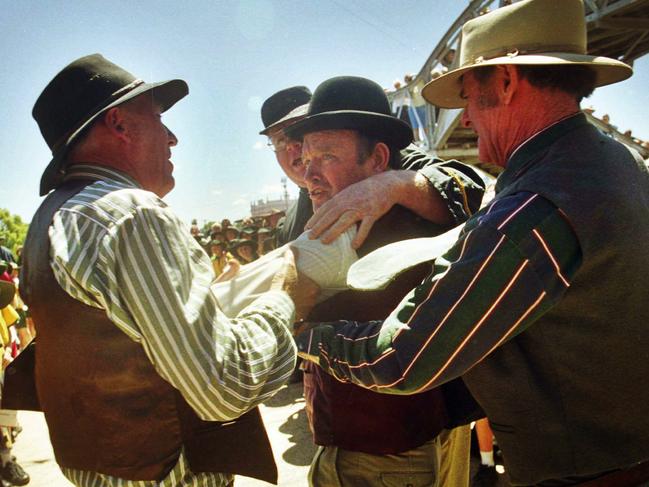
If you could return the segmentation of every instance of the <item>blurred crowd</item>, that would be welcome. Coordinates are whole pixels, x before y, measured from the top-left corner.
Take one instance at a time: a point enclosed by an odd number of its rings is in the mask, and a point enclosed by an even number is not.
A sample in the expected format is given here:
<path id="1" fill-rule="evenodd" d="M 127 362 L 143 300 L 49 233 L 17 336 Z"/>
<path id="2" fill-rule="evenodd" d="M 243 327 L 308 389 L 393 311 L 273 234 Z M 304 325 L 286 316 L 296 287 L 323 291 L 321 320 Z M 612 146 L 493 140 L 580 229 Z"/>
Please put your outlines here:
<path id="1" fill-rule="evenodd" d="M 32 340 L 35 335 L 34 327 L 27 308 L 17 291 L 19 282 L 18 274 L 20 268 L 21 248 L 17 248 L 17 256 L 5 246 L 4 238 L 0 236 L 0 336 L 2 340 L 2 367 L 3 373 L 7 366 Z M 11 451 L 13 444 L 21 430 L 17 420 L 17 412 L 13 410 L 0 410 L 0 482 L 2 486 L 11 485 L 27 485 L 31 478 L 17 462 Z"/>
<path id="2" fill-rule="evenodd" d="M 264 217 L 250 217 L 232 222 L 226 218 L 218 222 L 210 222 L 200 228 L 196 219 L 192 221 L 190 229 L 191 234 L 210 257 L 217 280 L 227 280 L 236 274 L 240 266 L 250 263 L 278 247 L 276 235 L 278 229 L 283 223 L 285 211 L 276 211 Z"/>

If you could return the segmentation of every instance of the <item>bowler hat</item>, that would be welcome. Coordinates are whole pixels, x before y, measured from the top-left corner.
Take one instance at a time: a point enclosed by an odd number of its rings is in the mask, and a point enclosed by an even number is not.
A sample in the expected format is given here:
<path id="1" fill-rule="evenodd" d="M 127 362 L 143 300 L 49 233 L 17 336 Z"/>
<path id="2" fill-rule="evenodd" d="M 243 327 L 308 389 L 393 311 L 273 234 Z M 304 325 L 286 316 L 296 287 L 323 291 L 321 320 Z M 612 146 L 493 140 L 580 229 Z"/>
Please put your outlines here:
<path id="1" fill-rule="evenodd" d="M 265 127 L 259 134 L 266 135 L 272 129 L 280 124 L 290 120 L 305 116 L 308 108 L 308 104 L 312 96 L 311 91 L 305 86 L 294 86 L 280 91 L 269 97 L 263 104 L 261 110 L 262 121 Z"/>
<path id="2" fill-rule="evenodd" d="M 45 88 L 35 103 L 32 113 L 45 140 L 52 152 L 52 159 L 42 175 L 40 189 L 41 196 L 46 194 L 60 183 L 65 172 L 65 155 L 72 144 L 79 136 L 96 118 L 107 110 L 148 91 L 161 106 L 161 111 L 166 111 L 179 100 L 188 94 L 188 87 L 185 81 L 178 79 L 153 83 L 146 83 L 99 54 L 93 54 L 75 60 L 58 73 Z"/>
<path id="3" fill-rule="evenodd" d="M 459 67 L 429 82 L 422 91 L 423 97 L 432 104 L 446 108 L 460 108 L 466 106 L 466 100 L 461 97 L 460 77 L 469 70 L 483 66 L 502 65 L 578 65 L 589 66 L 596 74 L 595 86 L 602 86 L 624 80 L 632 75 L 632 68 L 626 64 L 611 58 L 587 55 L 587 36 L 583 0 L 522 0 L 466 22 L 462 29 Z"/>
<path id="4" fill-rule="evenodd" d="M 389 102 L 382 87 L 371 80 L 359 77 L 342 76 L 329 79 L 320 84 L 315 91 L 309 106 L 307 117 L 297 122 L 286 129 L 287 134 L 293 138 L 300 138 L 307 134 L 315 131 L 349 129 L 358 131 L 368 136 L 374 137 L 398 149 L 402 149 L 412 142 L 413 134 L 410 126 L 398 118 L 392 115 Z"/>

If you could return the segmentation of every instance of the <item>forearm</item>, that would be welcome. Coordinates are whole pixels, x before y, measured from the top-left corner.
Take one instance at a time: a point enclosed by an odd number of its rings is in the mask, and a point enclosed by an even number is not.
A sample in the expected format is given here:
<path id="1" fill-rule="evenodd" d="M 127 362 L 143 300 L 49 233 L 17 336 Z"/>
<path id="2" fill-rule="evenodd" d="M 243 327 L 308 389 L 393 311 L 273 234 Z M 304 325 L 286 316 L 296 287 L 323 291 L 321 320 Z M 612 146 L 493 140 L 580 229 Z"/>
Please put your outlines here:
<path id="1" fill-rule="evenodd" d="M 294 311 L 293 303 L 284 292 L 266 293 L 241 312 L 237 319 L 229 319 L 220 310 L 210 287 L 213 274 L 209 258 L 183 230 L 173 216 L 163 211 L 147 212 L 123 223 L 113 244 L 114 261 L 109 259 L 107 264 L 116 277 L 115 288 L 103 294 L 112 296 L 106 302 L 109 318 L 141 344 L 160 375 L 180 391 L 202 419 L 225 421 L 236 418 L 276 391 L 282 384 L 282 378 L 289 376 L 295 359 L 295 350 L 290 338 Z M 140 218 L 155 222 L 159 229 L 156 233 L 147 232 Z M 132 269 L 136 272 L 118 272 L 119 268 Z"/>
<path id="2" fill-rule="evenodd" d="M 426 220 L 442 225 L 453 223 L 453 217 L 445 200 L 437 189 L 433 187 L 428 179 L 419 172 L 410 170 L 401 170 L 399 171 L 389 171 L 379 175 L 384 177 L 388 195 L 394 203 L 405 207 Z"/>
<path id="3" fill-rule="evenodd" d="M 229 319 L 219 311 L 216 305 L 211 303 L 202 307 L 194 321 L 184 321 L 183 315 L 176 315 L 176 319 L 161 330 L 158 322 L 137 316 L 138 326 L 143 336 L 143 345 L 160 374 L 182 393 L 188 402 L 203 419 L 223 421 L 234 419 L 271 396 L 286 382 L 294 367 L 296 355 L 290 329 L 293 319 L 294 309 L 291 301 L 283 292 L 273 292 L 263 296 L 245 309 L 234 319 Z"/>

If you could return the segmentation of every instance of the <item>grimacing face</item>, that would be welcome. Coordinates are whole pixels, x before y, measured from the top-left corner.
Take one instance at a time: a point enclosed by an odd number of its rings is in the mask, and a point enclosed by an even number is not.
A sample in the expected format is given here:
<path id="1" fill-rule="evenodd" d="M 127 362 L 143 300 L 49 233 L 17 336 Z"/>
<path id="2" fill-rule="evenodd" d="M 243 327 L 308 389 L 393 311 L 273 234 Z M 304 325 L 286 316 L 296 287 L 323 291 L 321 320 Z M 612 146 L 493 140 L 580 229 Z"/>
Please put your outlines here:
<path id="1" fill-rule="evenodd" d="M 327 130 L 307 134 L 304 138 L 302 158 L 306 168 L 305 175 L 305 180 L 314 209 L 316 210 L 341 190 L 354 183 L 362 180 L 378 172 L 367 160 L 359 161 L 358 154 L 358 145 L 359 137 L 358 133 L 352 130 Z"/>

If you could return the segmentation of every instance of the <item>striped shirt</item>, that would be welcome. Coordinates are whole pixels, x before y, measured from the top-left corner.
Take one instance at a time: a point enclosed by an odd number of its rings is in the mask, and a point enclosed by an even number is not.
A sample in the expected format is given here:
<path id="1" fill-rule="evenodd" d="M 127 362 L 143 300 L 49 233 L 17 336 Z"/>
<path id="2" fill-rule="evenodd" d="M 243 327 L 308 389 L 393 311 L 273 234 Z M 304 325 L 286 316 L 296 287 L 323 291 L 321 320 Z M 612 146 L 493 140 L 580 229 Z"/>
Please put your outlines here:
<path id="1" fill-rule="evenodd" d="M 142 190 L 134 180 L 122 173 L 104 167 L 80 165 L 69 170 L 67 179 L 90 178 L 97 180 L 66 202 L 55 214 L 49 230 L 51 264 L 56 280 L 69 295 L 85 304 L 105 310 L 109 319 L 129 337 L 141 345 L 159 374 L 178 390 L 203 420 L 230 421 L 272 396 L 291 375 L 295 362 L 295 347 L 290 333 L 295 307 L 285 292 L 275 291 L 264 294 L 234 319 L 228 319 L 220 310 L 209 286 L 214 276 L 211 260 L 191 236 L 189 230 L 155 194 Z M 192 474 L 182 453 L 176 466 L 162 482 L 140 481 L 125 481 L 96 473 L 64 469 L 65 476 L 79 486 L 169 487 L 174 486 L 226 486 L 233 477 L 225 474 Z"/>
<path id="2" fill-rule="evenodd" d="M 550 202 L 537 194 L 521 192 L 494 200 L 469 220 L 456 243 L 445 255 L 435 261 L 432 272 L 421 285 L 411 291 L 385 321 L 365 323 L 343 321 L 324 324 L 300 335 L 297 339 L 299 354 L 312 359 L 317 357 L 321 366 L 340 380 L 349 381 L 376 391 L 400 394 L 416 393 L 439 385 L 463 374 L 504 342 L 519 334 L 560 300 L 581 264 L 582 255 L 579 242 L 565 214 Z"/>

